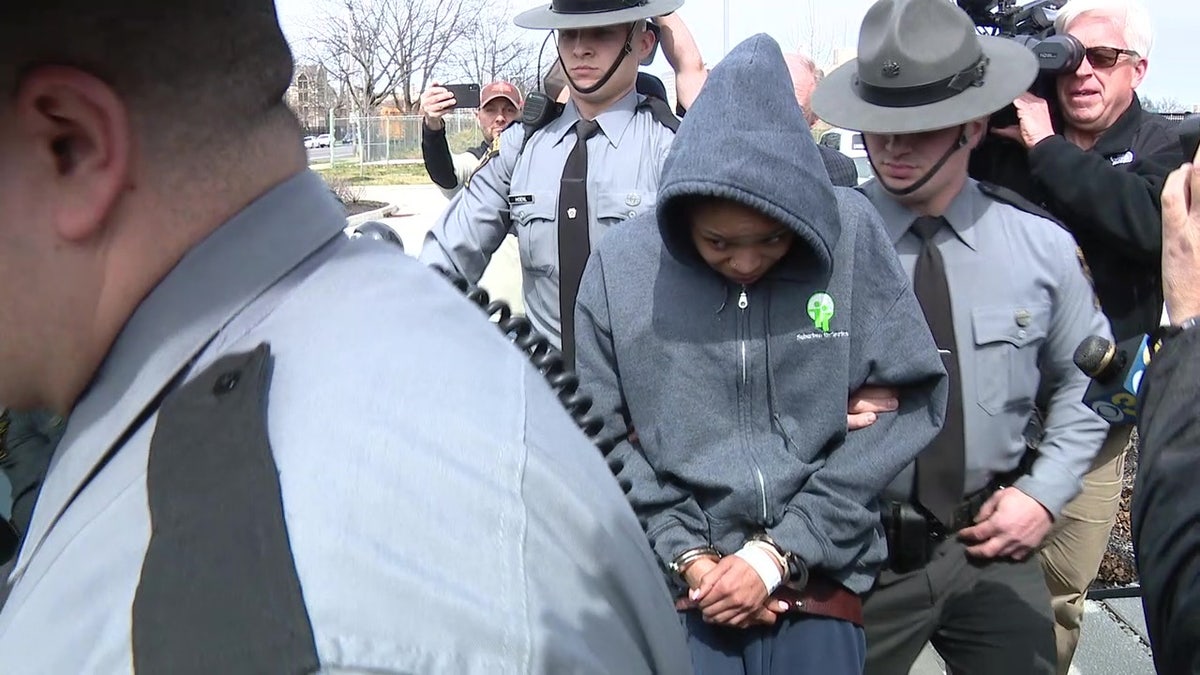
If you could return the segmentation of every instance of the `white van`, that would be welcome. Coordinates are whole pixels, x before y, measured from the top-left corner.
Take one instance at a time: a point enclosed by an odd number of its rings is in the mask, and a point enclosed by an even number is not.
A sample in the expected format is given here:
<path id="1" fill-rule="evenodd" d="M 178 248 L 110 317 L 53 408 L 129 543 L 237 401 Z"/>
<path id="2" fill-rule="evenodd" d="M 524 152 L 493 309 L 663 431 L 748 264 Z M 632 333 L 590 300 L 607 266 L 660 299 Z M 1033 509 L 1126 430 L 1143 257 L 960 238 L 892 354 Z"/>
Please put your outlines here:
<path id="1" fill-rule="evenodd" d="M 818 144 L 831 148 L 852 159 L 858 171 L 859 179 L 859 184 L 865 183 L 873 177 L 873 172 L 868 158 L 862 133 L 840 128 L 832 128 L 822 133 Z"/>
<path id="2" fill-rule="evenodd" d="M 865 142 L 861 133 L 839 128 L 833 128 L 826 131 L 821 135 L 819 144 L 834 149 L 851 158 L 866 156 Z"/>

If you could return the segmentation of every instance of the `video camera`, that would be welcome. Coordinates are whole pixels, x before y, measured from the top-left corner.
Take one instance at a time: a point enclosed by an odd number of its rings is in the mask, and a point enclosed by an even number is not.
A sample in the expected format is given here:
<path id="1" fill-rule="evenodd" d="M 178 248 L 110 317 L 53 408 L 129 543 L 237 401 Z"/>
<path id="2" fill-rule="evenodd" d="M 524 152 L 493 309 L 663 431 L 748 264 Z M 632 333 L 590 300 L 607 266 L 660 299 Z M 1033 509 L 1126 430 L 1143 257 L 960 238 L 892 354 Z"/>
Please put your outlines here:
<path id="1" fill-rule="evenodd" d="M 1085 46 L 1071 35 L 1057 35 L 1054 31 L 1054 21 L 1059 11 L 1068 0 L 1037 0 L 1024 4 L 1018 0 L 957 0 L 957 5 L 969 15 L 980 33 L 1010 39 L 1030 49 L 1038 60 L 1039 74 L 1029 91 L 1046 100 L 1054 115 L 1058 105 L 1055 88 L 1055 78 L 1059 75 L 1076 71 L 1085 57 Z M 1017 124 L 1015 107 L 1010 106 L 992 116 L 992 125 L 997 127 Z"/>

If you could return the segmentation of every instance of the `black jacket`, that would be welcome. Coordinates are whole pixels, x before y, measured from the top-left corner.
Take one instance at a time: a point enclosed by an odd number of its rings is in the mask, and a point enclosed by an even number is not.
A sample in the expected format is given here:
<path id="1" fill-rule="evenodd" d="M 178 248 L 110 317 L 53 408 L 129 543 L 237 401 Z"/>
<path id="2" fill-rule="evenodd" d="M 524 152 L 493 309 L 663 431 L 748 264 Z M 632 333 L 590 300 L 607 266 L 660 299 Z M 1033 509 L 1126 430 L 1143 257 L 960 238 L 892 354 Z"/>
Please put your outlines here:
<path id="1" fill-rule="evenodd" d="M 1200 403 L 1200 328 L 1193 328 L 1174 338 L 1169 338 L 1153 359 L 1141 388 L 1141 403 L 1139 419 L 1140 455 L 1131 511 L 1132 529 L 1149 635 L 1158 673 L 1200 673 L 1200 526 L 1200 493 L 1194 486 L 1200 471 L 1200 419 L 1196 418 Z"/>
<path id="2" fill-rule="evenodd" d="M 833 185 L 852 188 L 858 185 L 859 174 L 856 165 L 851 158 L 832 148 L 826 146 L 818 145 L 818 151 Z"/>
<path id="3" fill-rule="evenodd" d="M 1163 300 L 1161 286 L 1161 191 L 1167 175 L 1184 161 L 1174 122 L 1143 110 L 1136 96 L 1131 106 L 1089 151 L 1082 150 L 1060 135 L 1046 139 L 1027 152 L 1013 142 L 993 137 L 988 139 L 972 157 L 971 174 L 976 179 L 1002 185 L 1043 206 L 1064 223 L 1074 235 L 1090 268 L 1097 296 L 1118 340 L 1152 331 L 1160 322 Z"/>
<path id="4" fill-rule="evenodd" d="M 22 536 L 28 527 L 41 485 L 54 451 L 65 429 L 65 424 L 62 419 L 48 412 L 34 412 L 28 413 L 8 412 L 10 424 L 0 446 L 4 449 L 0 454 L 0 468 L 4 471 L 12 486 L 12 522 Z"/>

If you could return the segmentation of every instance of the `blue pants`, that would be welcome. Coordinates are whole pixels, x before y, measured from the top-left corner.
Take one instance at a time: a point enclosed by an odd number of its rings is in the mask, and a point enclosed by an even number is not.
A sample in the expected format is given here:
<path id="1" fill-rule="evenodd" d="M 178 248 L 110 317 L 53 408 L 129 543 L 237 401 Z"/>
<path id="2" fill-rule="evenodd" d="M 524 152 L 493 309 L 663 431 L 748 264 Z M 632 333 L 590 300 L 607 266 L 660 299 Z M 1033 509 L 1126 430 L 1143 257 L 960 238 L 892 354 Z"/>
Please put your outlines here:
<path id="1" fill-rule="evenodd" d="M 790 615 L 773 626 L 738 629 L 706 624 L 698 610 L 684 613 L 684 623 L 696 675 L 862 675 L 864 666 L 866 650 L 864 629 L 846 621 L 800 614 Z"/>

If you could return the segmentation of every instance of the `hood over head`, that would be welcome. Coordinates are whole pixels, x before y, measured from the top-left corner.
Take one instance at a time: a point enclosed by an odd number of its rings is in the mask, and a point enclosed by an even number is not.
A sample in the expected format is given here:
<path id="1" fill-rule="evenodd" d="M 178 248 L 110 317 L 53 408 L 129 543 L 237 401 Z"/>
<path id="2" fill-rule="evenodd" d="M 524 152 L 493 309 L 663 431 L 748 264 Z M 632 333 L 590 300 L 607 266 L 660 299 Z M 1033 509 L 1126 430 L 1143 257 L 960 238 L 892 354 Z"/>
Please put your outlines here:
<path id="1" fill-rule="evenodd" d="M 711 72 L 696 101 L 683 120 L 664 165 L 657 210 L 660 231 L 670 253 L 681 260 L 702 263 L 691 237 L 686 202 L 693 197 L 715 197 L 739 203 L 779 221 L 797 234 L 795 246 L 807 246 L 814 257 L 827 268 L 831 265 L 831 250 L 841 234 L 837 199 L 805 117 L 795 98 L 791 80 L 780 46 L 770 37 L 761 33 L 739 44 Z"/>

